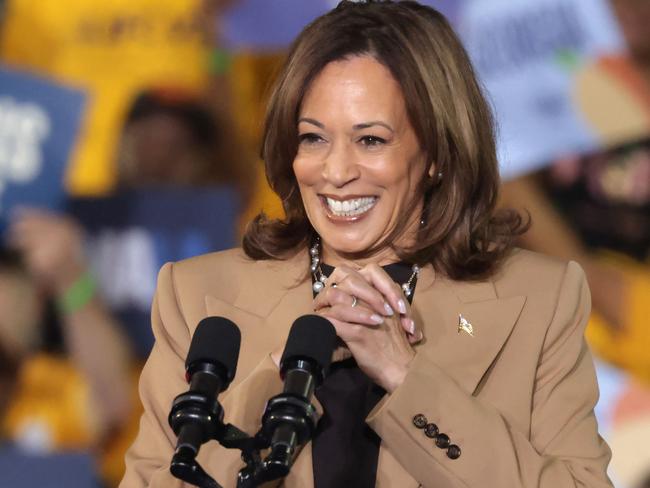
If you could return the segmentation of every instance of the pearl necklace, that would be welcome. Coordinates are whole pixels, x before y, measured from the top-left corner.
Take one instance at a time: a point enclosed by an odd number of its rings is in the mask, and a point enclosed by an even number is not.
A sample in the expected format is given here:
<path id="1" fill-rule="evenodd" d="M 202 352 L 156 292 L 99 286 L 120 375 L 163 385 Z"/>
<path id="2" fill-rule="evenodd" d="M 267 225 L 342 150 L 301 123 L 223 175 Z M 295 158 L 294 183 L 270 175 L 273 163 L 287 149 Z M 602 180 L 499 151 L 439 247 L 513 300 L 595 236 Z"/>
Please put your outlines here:
<path id="1" fill-rule="evenodd" d="M 323 272 L 321 267 L 320 252 L 320 240 L 318 237 L 314 244 L 310 249 L 310 254 L 312 261 L 310 267 L 311 272 L 313 276 L 313 284 L 312 286 L 314 293 L 318 294 L 323 290 L 327 282 L 328 278 Z M 419 266 L 414 264 L 412 267 L 412 273 L 407 281 L 400 285 L 406 298 L 410 298 L 413 292 L 413 282 L 419 274 L 420 269 Z"/>

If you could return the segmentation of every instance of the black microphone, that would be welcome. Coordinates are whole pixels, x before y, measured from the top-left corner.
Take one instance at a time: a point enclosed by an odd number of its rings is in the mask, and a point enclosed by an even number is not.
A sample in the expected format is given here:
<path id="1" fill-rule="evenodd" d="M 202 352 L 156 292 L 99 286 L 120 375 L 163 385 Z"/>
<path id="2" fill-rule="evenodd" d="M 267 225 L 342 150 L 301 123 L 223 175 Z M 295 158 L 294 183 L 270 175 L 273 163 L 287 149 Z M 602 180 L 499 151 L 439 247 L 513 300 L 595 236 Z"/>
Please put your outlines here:
<path id="1" fill-rule="evenodd" d="M 222 317 L 207 317 L 199 323 L 192 338 L 186 361 L 186 378 L 190 385 L 189 391 L 178 396 L 174 399 L 168 420 L 171 427 L 178 438 L 175 452 L 170 467 L 171 472 L 176 477 L 202 487 L 205 474 L 195 460 L 201 445 L 212 439 L 216 439 L 224 431 L 223 410 L 217 399 L 218 394 L 227 389 L 235 375 L 241 340 L 240 329 L 231 321 Z"/>
<path id="2" fill-rule="evenodd" d="M 280 373 L 284 381 L 283 392 L 269 400 L 262 421 L 262 431 L 265 437 L 270 440 L 270 453 L 264 461 L 265 480 L 276 479 L 287 475 L 293 463 L 296 448 L 303 445 L 312 438 L 318 421 L 316 410 L 310 402 L 315 389 L 321 384 L 330 366 L 332 354 L 336 345 L 336 332 L 332 324 L 326 319 L 317 315 L 305 315 L 297 319 L 292 325 L 280 364 Z"/>

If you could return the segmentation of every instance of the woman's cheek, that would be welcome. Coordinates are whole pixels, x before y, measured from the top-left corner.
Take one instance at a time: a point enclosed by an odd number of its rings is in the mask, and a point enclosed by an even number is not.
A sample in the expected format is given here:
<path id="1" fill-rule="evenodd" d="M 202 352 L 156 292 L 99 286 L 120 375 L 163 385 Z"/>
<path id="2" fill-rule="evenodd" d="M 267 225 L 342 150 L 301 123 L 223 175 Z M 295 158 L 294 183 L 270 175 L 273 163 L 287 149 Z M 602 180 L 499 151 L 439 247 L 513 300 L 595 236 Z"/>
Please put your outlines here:
<path id="1" fill-rule="evenodd" d="M 299 184 L 302 185 L 312 185 L 319 179 L 319 165 L 318 161 L 312 158 L 298 157 L 294 160 L 293 167 L 294 173 Z"/>

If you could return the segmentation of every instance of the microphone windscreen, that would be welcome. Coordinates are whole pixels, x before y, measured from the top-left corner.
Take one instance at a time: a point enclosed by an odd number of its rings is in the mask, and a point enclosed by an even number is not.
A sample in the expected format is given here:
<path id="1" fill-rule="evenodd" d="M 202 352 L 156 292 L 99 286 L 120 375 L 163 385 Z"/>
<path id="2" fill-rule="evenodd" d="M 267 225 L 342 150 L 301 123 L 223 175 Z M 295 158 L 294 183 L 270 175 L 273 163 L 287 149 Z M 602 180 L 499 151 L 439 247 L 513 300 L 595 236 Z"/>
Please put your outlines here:
<path id="1" fill-rule="evenodd" d="M 224 317 L 207 317 L 200 321 L 194 333 L 185 364 L 188 370 L 195 363 L 204 362 L 219 365 L 225 372 L 228 383 L 235 377 L 241 341 L 241 333 L 236 324 Z"/>
<path id="2" fill-rule="evenodd" d="M 291 328 L 286 344 L 281 361 L 282 366 L 287 359 L 306 359 L 315 361 L 323 370 L 325 376 L 329 368 L 331 361 L 332 354 L 336 345 L 336 340 L 337 336 L 334 326 L 326 319 L 318 315 L 304 315 L 295 320 Z"/>

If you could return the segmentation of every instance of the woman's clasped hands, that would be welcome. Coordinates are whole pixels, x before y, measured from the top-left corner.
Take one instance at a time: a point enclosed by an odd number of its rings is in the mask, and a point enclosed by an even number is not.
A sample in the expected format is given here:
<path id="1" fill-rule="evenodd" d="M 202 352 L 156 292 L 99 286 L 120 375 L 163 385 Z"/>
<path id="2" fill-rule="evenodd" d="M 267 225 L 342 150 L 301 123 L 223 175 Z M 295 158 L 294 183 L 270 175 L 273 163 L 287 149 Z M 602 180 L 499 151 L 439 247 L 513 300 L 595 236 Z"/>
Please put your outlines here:
<path id="1" fill-rule="evenodd" d="M 328 278 L 328 286 L 314 298 L 314 311 L 332 322 L 339 337 L 347 346 L 359 366 L 370 379 L 390 393 L 402 384 L 407 373 L 409 364 L 416 355 L 412 345 L 422 340 L 424 334 L 418 328 L 411 314 L 411 307 L 400 286 L 377 264 L 369 264 L 359 269 L 346 265 L 338 266 Z"/>

